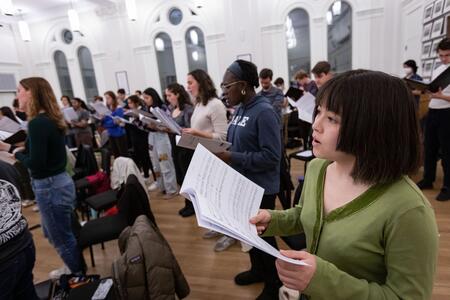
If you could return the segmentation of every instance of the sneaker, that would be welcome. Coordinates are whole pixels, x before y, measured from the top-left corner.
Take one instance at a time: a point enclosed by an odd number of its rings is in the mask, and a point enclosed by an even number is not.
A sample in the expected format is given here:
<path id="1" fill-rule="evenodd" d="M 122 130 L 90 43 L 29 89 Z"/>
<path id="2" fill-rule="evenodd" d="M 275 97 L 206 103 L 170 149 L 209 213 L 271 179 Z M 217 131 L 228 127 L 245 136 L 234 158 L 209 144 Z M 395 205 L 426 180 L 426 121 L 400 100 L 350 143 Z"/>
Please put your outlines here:
<path id="1" fill-rule="evenodd" d="M 224 235 L 220 238 L 219 238 L 214 247 L 214 251 L 219 252 L 225 251 L 227 249 L 231 246 L 236 243 L 236 241 L 235 239 Z"/>
<path id="2" fill-rule="evenodd" d="M 204 233 L 202 237 L 205 239 L 209 239 L 217 237 L 222 234 L 212 230 L 208 230 L 208 231 Z"/>
<path id="3" fill-rule="evenodd" d="M 195 211 L 193 207 L 185 207 L 181 213 L 180 213 L 182 217 L 188 217 L 194 215 L 195 215 Z"/>
<path id="4" fill-rule="evenodd" d="M 59 280 L 60 277 L 65 274 L 71 274 L 71 273 L 70 269 L 66 266 L 64 264 L 64 266 L 58 269 L 54 270 L 49 273 L 49 278 L 53 281 Z"/>
<path id="5" fill-rule="evenodd" d="M 161 198 L 166 199 L 171 199 L 177 196 L 179 194 L 176 192 L 172 193 L 169 194 L 167 193 Z"/>
<path id="6" fill-rule="evenodd" d="M 257 275 L 255 275 L 252 271 L 248 270 L 240 273 L 235 276 L 234 280 L 237 285 L 242 285 L 242 286 L 256 283 L 263 282 L 263 279 Z"/>
<path id="7" fill-rule="evenodd" d="M 420 188 L 419 189 L 423 190 L 428 189 L 433 189 L 433 184 L 430 182 L 426 181 L 424 179 L 420 180 L 416 185 Z"/>
<path id="8" fill-rule="evenodd" d="M 157 190 L 159 189 L 158 185 L 156 181 L 155 181 L 148 187 L 148 191 L 152 192 Z"/>
<path id="9" fill-rule="evenodd" d="M 441 201 L 446 201 L 450 200 L 450 189 L 447 187 L 443 187 L 438 195 L 437 194 L 436 200 Z"/>

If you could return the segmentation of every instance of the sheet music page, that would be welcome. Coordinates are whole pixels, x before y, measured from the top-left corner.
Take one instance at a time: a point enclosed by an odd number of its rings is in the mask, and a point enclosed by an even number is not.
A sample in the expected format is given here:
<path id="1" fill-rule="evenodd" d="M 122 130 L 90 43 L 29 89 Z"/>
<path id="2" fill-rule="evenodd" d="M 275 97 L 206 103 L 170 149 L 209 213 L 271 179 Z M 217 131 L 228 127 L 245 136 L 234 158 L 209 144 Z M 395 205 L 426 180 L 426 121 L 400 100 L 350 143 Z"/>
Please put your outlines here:
<path id="1" fill-rule="evenodd" d="M 292 99 L 293 98 L 287 97 L 286 97 L 290 105 L 294 107 L 297 107 L 297 102 Z"/>
<path id="2" fill-rule="evenodd" d="M 106 116 L 111 115 L 112 112 L 102 103 L 101 102 L 97 102 L 92 105 L 94 108 L 96 112 L 96 114 Z"/>
<path id="3" fill-rule="evenodd" d="M 151 110 L 151 111 L 163 124 L 165 126 L 171 130 L 174 133 L 181 135 L 181 127 L 169 116 L 160 109 L 161 108 L 156 107 L 152 107 Z"/>
<path id="4" fill-rule="evenodd" d="M 298 110 L 298 118 L 302 120 L 312 124 L 315 105 L 315 98 L 312 94 L 307 92 L 307 93 L 296 102 Z"/>
<path id="5" fill-rule="evenodd" d="M 70 123 L 70 122 L 78 120 L 78 115 L 74 109 L 72 108 L 74 107 L 67 107 L 62 110 L 64 117 L 65 120 Z"/>
<path id="6" fill-rule="evenodd" d="M 213 154 L 199 143 L 190 164 L 180 191 L 181 194 L 191 200 L 193 204 L 199 226 L 215 230 L 251 245 L 267 253 L 284 260 L 297 264 L 304 264 L 303 262 L 285 257 L 280 254 L 278 250 L 274 248 L 258 236 L 256 226 L 250 223 L 248 219 L 257 214 L 265 190 L 236 171 Z"/>
<path id="7" fill-rule="evenodd" d="M 200 143 L 210 151 L 214 153 L 218 153 L 226 151 L 232 144 L 228 142 L 205 138 L 192 135 L 183 133 L 180 138 L 176 139 L 177 146 L 189 149 L 195 150 L 198 144 Z"/>
<path id="8" fill-rule="evenodd" d="M 21 130 L 21 128 L 20 124 L 15 122 L 9 118 L 5 116 L 4 116 L 0 118 L 0 130 L 11 133 L 15 133 L 20 130 Z"/>
<path id="9" fill-rule="evenodd" d="M 14 134 L 6 131 L 0 130 L 0 140 L 2 140 L 2 141 L 8 138 Z"/>

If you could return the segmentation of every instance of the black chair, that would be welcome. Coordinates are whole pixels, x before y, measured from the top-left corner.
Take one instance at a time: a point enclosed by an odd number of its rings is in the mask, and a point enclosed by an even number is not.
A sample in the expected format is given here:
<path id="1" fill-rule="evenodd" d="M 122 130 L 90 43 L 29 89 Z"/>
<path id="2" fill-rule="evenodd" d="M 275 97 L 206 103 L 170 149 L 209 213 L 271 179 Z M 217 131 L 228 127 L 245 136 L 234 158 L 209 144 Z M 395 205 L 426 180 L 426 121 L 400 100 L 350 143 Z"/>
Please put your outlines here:
<path id="1" fill-rule="evenodd" d="M 124 228 L 133 224 L 138 215 L 145 214 L 152 222 L 156 223 L 154 216 L 151 210 L 149 200 L 146 192 L 135 175 L 130 175 L 121 191 L 118 195 L 118 203 L 117 201 L 118 213 L 115 215 L 102 217 L 88 221 L 80 228 L 79 232 L 78 243 L 81 249 L 90 248 L 91 263 L 94 268 L 95 265 L 94 256 L 92 246 L 93 245 L 116 239 L 117 239 Z"/>
<path id="2" fill-rule="evenodd" d="M 81 144 L 78 148 L 77 153 L 76 160 L 74 168 L 74 173 L 75 173 L 72 177 L 74 181 L 96 173 L 98 171 L 98 167 L 95 155 L 92 146 L 86 145 Z"/>

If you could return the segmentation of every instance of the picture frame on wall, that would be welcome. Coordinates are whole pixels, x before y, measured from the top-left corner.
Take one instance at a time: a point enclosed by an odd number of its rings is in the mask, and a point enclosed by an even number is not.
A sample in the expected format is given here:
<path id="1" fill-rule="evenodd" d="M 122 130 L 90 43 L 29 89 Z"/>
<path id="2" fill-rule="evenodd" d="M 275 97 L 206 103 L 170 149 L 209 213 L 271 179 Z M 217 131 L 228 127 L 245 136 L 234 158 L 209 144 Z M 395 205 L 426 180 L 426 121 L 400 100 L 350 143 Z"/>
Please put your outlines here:
<path id="1" fill-rule="evenodd" d="M 444 22 L 444 18 L 440 18 L 435 20 L 432 27 L 431 38 L 437 37 L 441 35 L 442 33 L 442 29 Z"/>
<path id="2" fill-rule="evenodd" d="M 424 77 L 430 77 L 433 69 L 433 65 L 434 61 L 433 59 L 429 60 L 425 60 L 423 63 L 423 73 L 422 73 Z"/>
<path id="3" fill-rule="evenodd" d="M 443 9 L 443 13 L 445 13 L 450 12 L 450 0 L 445 0 L 444 2 Z"/>
<path id="4" fill-rule="evenodd" d="M 251 62 L 252 60 L 252 55 L 248 53 L 244 54 L 241 54 L 236 56 L 236 59 L 239 60 L 239 59 L 244 60 Z"/>
<path id="5" fill-rule="evenodd" d="M 434 3 L 433 3 L 429 4 L 429 5 L 425 7 L 424 12 L 424 16 L 423 21 L 426 22 L 432 19 L 433 17 L 433 11 Z"/>
<path id="6" fill-rule="evenodd" d="M 433 23 L 431 22 L 429 23 L 424 25 L 423 30 L 422 42 L 423 41 L 425 41 L 430 39 Z"/>
<path id="7" fill-rule="evenodd" d="M 430 41 L 423 43 L 422 49 L 422 53 L 421 57 L 424 59 L 429 58 L 431 48 L 432 44 L 432 42 Z"/>
<path id="8" fill-rule="evenodd" d="M 439 58 L 435 58 L 437 59 L 434 59 L 433 67 L 433 71 L 437 69 L 438 67 L 442 65 L 442 63 L 440 59 Z"/>
<path id="9" fill-rule="evenodd" d="M 130 90 L 128 81 L 127 72 L 125 71 L 119 71 L 115 73 L 116 77 L 116 82 L 118 90 L 120 88 L 126 89 L 125 90 L 126 94 L 128 95 L 130 94 Z"/>
<path id="10" fill-rule="evenodd" d="M 439 17 L 441 15 L 443 7 L 443 4 L 444 0 L 437 0 L 436 2 L 435 0 L 433 11 L 433 18 Z"/>
<path id="11" fill-rule="evenodd" d="M 436 39 L 432 41 L 432 45 L 430 51 L 429 57 L 437 57 L 437 47 L 439 43 L 442 40 L 440 39 Z"/>

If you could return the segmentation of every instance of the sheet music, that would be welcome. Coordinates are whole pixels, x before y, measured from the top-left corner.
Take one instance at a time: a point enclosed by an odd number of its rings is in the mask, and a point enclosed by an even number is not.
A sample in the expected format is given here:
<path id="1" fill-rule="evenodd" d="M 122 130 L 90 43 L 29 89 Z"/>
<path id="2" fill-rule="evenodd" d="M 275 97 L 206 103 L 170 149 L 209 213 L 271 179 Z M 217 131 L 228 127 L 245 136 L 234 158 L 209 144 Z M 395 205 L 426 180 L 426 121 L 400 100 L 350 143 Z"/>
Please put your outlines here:
<path id="1" fill-rule="evenodd" d="M 315 97 L 310 93 L 308 92 L 296 102 L 296 106 L 298 109 L 298 118 L 302 120 L 312 124 L 315 105 Z"/>
<path id="2" fill-rule="evenodd" d="M 297 107 L 297 102 L 292 99 L 293 98 L 287 97 L 286 97 L 288 101 L 289 104 L 294 107 Z"/>
<path id="3" fill-rule="evenodd" d="M 192 135 L 183 133 L 181 136 L 176 136 L 176 142 L 177 146 L 189 149 L 195 150 L 198 144 L 200 143 L 210 151 L 214 153 L 218 153 L 226 151 L 232 144 L 228 142 L 205 138 Z"/>
<path id="4" fill-rule="evenodd" d="M 5 116 L 0 118 L 0 130 L 6 132 L 13 134 L 22 129 L 20 124 L 15 122 L 9 118 Z"/>
<path id="5" fill-rule="evenodd" d="M 78 115 L 74 109 L 72 108 L 74 107 L 67 107 L 62 110 L 64 117 L 65 120 L 70 123 L 70 122 L 78 120 Z"/>
<path id="6" fill-rule="evenodd" d="M 264 189 L 254 183 L 239 173 L 222 161 L 200 144 L 199 144 L 196 149 L 190 164 L 180 191 L 181 194 L 192 201 L 196 214 L 197 221 L 200 226 L 217 231 L 244 242 L 285 261 L 296 264 L 305 265 L 304 262 L 285 257 L 276 249 L 259 237 L 255 225 L 249 223 L 249 219 L 253 216 L 257 214 L 264 194 Z"/>
<path id="7" fill-rule="evenodd" d="M 181 135 L 181 127 L 169 116 L 160 109 L 161 108 L 156 107 L 152 107 L 151 110 L 151 111 L 163 124 L 165 126 L 171 130 L 174 133 Z"/>
<path id="8" fill-rule="evenodd" d="M 111 115 L 112 112 L 102 103 L 100 102 L 96 102 L 91 106 L 93 106 L 95 110 L 97 115 L 99 115 L 106 116 Z"/>

